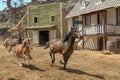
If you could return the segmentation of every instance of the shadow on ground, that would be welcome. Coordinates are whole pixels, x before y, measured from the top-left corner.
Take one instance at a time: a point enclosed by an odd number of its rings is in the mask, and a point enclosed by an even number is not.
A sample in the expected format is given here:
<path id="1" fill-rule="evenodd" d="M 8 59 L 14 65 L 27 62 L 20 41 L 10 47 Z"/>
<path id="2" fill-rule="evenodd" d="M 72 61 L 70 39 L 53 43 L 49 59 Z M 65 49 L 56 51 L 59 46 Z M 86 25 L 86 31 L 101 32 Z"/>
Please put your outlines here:
<path id="1" fill-rule="evenodd" d="M 101 79 L 105 79 L 103 76 L 95 74 L 91 74 L 84 71 L 75 69 L 68 68 L 67 67 L 65 71 L 71 73 L 78 74 L 82 74 L 94 77 Z M 54 66 L 59 68 L 59 70 L 64 70 L 63 67 L 62 67 L 55 65 Z"/>
<path id="2" fill-rule="evenodd" d="M 47 70 L 40 69 L 37 67 L 31 64 L 29 65 L 23 64 L 23 67 L 26 68 L 30 69 L 31 70 L 36 70 L 41 71 L 45 71 Z"/>

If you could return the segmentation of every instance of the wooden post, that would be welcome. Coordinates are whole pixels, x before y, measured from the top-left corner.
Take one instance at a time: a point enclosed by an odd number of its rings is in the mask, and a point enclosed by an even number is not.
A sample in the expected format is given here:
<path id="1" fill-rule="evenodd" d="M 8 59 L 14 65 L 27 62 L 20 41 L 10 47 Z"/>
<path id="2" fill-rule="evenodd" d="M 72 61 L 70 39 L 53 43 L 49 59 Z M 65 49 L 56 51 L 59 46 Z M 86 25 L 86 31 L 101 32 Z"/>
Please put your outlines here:
<path id="1" fill-rule="evenodd" d="M 104 26 L 103 30 L 104 29 L 103 42 L 103 50 L 106 50 L 106 34 L 107 28 L 105 24 L 106 24 L 106 11 L 104 11 L 103 14 L 103 26 L 104 24 L 103 28 Z"/>
<path id="2" fill-rule="evenodd" d="M 82 15 L 82 22 L 83 20 L 82 26 L 82 30 L 83 40 L 82 45 L 82 49 L 84 49 L 84 38 L 83 29 L 85 25 L 84 15 L 83 17 Z"/>

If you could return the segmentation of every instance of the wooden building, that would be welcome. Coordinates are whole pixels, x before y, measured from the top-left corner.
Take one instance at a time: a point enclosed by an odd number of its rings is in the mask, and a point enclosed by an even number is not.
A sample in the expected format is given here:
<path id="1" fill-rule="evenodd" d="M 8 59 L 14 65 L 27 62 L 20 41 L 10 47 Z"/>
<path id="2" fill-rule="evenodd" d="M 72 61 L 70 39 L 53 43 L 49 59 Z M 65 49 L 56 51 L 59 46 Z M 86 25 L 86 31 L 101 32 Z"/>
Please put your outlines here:
<path id="1" fill-rule="evenodd" d="M 39 45 L 45 45 L 46 42 L 50 40 L 58 38 L 61 39 L 62 36 L 66 33 L 67 27 L 67 20 L 66 22 L 65 17 L 68 13 L 68 12 L 62 9 L 62 3 L 52 3 L 48 4 L 44 4 L 34 5 L 29 5 L 27 9 L 27 21 L 28 19 L 27 27 L 26 29 L 30 37 L 32 37 L 34 44 Z"/>
<path id="2" fill-rule="evenodd" d="M 120 0 L 79 0 L 78 2 L 71 11 L 66 17 L 68 20 L 68 25 L 70 26 L 74 26 L 76 25 L 80 30 L 77 31 L 83 30 L 82 31 L 82 33 L 79 33 L 84 36 L 84 37 L 83 41 L 79 43 L 79 46 L 81 46 L 86 49 L 97 50 L 104 50 L 109 48 L 110 47 L 109 45 L 110 43 L 108 42 L 111 42 L 111 47 L 113 47 L 115 51 L 120 49 L 120 43 L 119 39 L 120 35 Z M 116 42 L 116 45 L 112 44 L 112 42 Z M 75 22 L 82 22 L 76 24 Z"/>
<path id="3" fill-rule="evenodd" d="M 46 42 L 50 40 L 58 38 L 60 39 L 66 34 L 68 29 L 67 28 L 67 22 L 65 18 L 65 17 L 68 13 L 68 11 L 64 10 L 63 9 L 63 4 L 61 3 L 51 3 L 47 4 L 40 4 L 32 5 L 28 5 L 27 10 L 27 12 L 15 27 L 12 28 L 8 31 L 15 33 L 25 32 L 24 33 L 24 37 L 28 37 L 32 38 L 34 46 L 35 45 L 45 45 Z"/>

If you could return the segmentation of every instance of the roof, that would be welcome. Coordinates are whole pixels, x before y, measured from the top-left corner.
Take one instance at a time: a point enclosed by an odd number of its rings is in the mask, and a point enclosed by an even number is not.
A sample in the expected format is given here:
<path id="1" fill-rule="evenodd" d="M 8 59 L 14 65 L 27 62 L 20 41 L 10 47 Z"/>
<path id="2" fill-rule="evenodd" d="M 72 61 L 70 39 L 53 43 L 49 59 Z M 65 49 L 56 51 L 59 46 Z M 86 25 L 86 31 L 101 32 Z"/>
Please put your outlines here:
<path id="1" fill-rule="evenodd" d="M 46 25 L 42 26 L 36 26 L 35 27 L 33 26 L 25 28 L 28 30 L 33 30 L 40 29 L 44 29 L 55 28 L 56 25 Z"/>
<path id="2" fill-rule="evenodd" d="M 120 0 L 106 0 L 99 4 L 96 4 L 96 0 L 86 0 L 84 1 L 89 1 L 88 7 L 87 5 L 84 9 L 81 9 L 80 6 L 80 1 L 78 1 L 74 7 L 66 17 L 67 18 L 74 17 L 75 16 L 79 16 L 80 15 L 89 13 L 102 10 L 114 7 L 116 7 L 120 6 Z"/>

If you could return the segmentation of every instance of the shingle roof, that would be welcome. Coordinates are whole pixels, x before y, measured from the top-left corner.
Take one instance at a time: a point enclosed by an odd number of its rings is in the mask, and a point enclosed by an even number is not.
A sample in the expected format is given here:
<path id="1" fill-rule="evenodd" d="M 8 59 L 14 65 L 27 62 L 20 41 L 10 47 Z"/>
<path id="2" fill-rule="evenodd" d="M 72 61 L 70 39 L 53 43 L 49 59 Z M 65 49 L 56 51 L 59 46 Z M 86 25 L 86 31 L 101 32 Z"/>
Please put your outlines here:
<path id="1" fill-rule="evenodd" d="M 80 4 L 79 0 L 77 4 L 76 2 L 76 5 L 74 7 L 66 17 L 67 18 L 68 18 L 80 15 L 89 13 L 97 11 L 102 10 L 109 8 L 116 7 L 120 6 L 120 0 L 106 0 L 103 2 L 99 4 L 94 4 L 96 3 L 95 0 L 89 0 L 89 5 L 85 8 L 83 9 L 80 8 Z M 88 0 L 87 0 L 87 1 L 88 1 Z"/>

